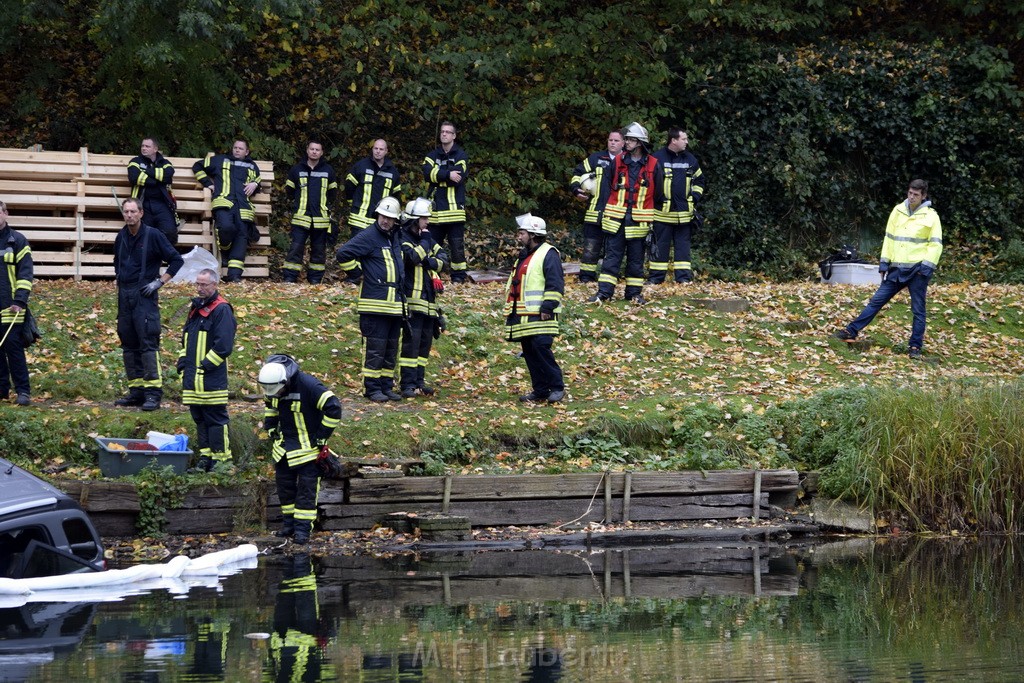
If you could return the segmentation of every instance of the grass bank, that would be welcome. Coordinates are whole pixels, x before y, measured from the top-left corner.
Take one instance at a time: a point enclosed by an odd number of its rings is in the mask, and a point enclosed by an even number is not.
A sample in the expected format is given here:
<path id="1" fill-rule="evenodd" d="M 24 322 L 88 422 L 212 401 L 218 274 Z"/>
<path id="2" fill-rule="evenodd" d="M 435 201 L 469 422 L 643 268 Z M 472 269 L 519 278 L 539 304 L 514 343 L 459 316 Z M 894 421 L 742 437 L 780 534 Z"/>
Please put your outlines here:
<path id="1" fill-rule="evenodd" d="M 565 371 L 570 400 L 558 405 L 523 405 L 515 399 L 530 386 L 517 346 L 501 340 L 501 285 L 453 287 L 442 296 L 450 329 L 436 344 L 427 378 L 439 389 L 436 397 L 380 406 L 361 399 L 355 289 L 342 285 L 297 288 L 271 283 L 244 283 L 223 288 L 239 319 L 238 345 L 230 360 L 235 457 L 254 473 L 267 474 L 256 382 L 260 359 L 276 351 L 290 352 L 341 396 L 346 416 L 331 445 L 341 453 L 363 457 L 421 456 L 430 472 L 555 472 L 604 469 L 697 469 L 792 466 L 823 469 L 825 490 L 902 511 L 923 527 L 1019 529 L 1019 482 L 1024 481 L 1024 437 L 1012 415 L 1019 415 L 1024 307 L 1021 287 L 950 284 L 931 287 L 926 362 L 910 362 L 904 350 L 910 319 L 909 306 L 901 299 L 866 331 L 874 346 L 857 351 L 827 336 L 859 310 L 873 289 L 799 284 L 698 282 L 694 285 L 649 288 L 650 305 L 638 309 L 616 300 L 599 307 L 582 303 L 592 289 L 570 283 L 557 355 Z M 31 467 L 85 478 L 98 476 L 91 435 L 138 437 L 150 430 L 191 429 L 173 368 L 191 287 L 172 285 L 161 291 L 165 330 L 162 354 L 169 408 L 151 414 L 115 409 L 111 401 L 123 391 L 112 283 L 37 282 L 34 305 L 46 338 L 30 350 L 35 404 L 27 410 L 0 403 L 0 450 Z M 751 302 L 746 313 L 720 313 L 704 307 L 701 300 L 736 297 Z"/>

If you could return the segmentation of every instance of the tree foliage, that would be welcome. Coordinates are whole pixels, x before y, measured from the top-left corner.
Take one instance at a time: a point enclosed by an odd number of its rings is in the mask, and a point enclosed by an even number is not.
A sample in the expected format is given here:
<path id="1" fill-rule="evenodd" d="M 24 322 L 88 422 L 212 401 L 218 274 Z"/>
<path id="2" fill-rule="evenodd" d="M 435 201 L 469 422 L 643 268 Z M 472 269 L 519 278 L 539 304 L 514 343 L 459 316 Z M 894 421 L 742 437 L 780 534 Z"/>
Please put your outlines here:
<path id="1" fill-rule="evenodd" d="M 658 143 L 669 125 L 686 125 L 708 180 L 707 227 L 695 257 L 705 267 L 765 270 L 785 275 L 838 239 L 877 245 L 885 216 L 912 176 L 927 176 L 948 233 L 960 242 L 1018 244 L 1022 169 L 1020 70 L 1024 4 L 942 0 L 920 14 L 882 0 L 775 0 L 767 4 L 701 0 L 685 3 L 494 0 L 459 6 L 398 0 L 258 0 L 244 4 L 235 0 L 16 0 L 0 21 L 0 53 L 14 78 L 0 95 L 0 144 L 125 152 L 143 134 L 157 134 L 169 153 L 200 155 L 239 134 L 249 138 L 256 156 L 273 159 L 283 175 L 313 134 L 327 142 L 329 160 L 341 170 L 365 154 L 375 137 L 388 139 L 409 196 L 426 190 L 418 169 L 443 119 L 454 121 L 471 159 L 471 237 L 478 242 L 506 228 L 508 216 L 530 209 L 565 227 L 576 225 L 579 208 L 566 193 L 571 168 L 586 154 L 603 147 L 607 131 L 637 119 L 649 128 Z"/>

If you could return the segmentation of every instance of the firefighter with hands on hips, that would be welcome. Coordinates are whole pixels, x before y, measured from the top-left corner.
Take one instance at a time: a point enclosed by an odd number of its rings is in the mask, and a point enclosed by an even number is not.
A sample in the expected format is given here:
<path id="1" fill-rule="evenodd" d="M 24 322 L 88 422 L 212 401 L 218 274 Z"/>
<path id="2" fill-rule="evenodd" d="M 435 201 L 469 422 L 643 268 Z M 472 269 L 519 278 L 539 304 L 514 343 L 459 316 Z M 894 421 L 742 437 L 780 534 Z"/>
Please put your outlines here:
<path id="1" fill-rule="evenodd" d="M 578 278 L 578 282 L 597 282 L 598 262 L 603 253 L 604 235 L 601 225 L 601 217 L 610 190 L 603 182 L 604 173 L 611 164 L 613 159 L 621 152 L 623 145 L 623 138 L 620 130 L 616 129 L 608 133 L 607 150 L 592 153 L 575 168 L 571 183 L 571 189 L 578 201 L 587 201 L 583 219 L 584 246 Z"/>
<path id="2" fill-rule="evenodd" d="M 519 397 L 522 402 L 559 402 L 565 397 L 563 374 L 552 352 L 553 337 L 559 334 L 558 316 L 561 312 L 564 289 L 564 274 L 558 250 L 546 242 L 546 222 L 541 218 L 526 214 L 516 218 L 517 226 L 516 239 L 522 249 L 506 285 L 506 338 L 510 341 L 519 341 L 530 375 L 533 390 Z"/>
<path id="3" fill-rule="evenodd" d="M 691 260 L 691 241 L 696 204 L 702 200 L 704 189 L 704 177 L 696 157 L 687 148 L 689 141 L 687 131 L 674 126 L 668 132 L 667 145 L 653 154 L 661 166 L 663 177 L 662 184 L 662 202 L 656 207 L 653 225 L 653 241 L 649 261 L 648 284 L 662 284 L 667 276 L 669 252 L 674 248 L 673 272 L 675 283 L 690 283 L 693 278 Z"/>
<path id="4" fill-rule="evenodd" d="M 12 384 L 15 391 L 17 406 L 27 406 L 31 404 L 30 378 L 22 333 L 30 294 L 33 288 L 34 270 L 30 247 L 26 238 L 7 223 L 8 211 L 5 203 L 0 200 L 0 253 L 2 260 L 0 287 L 0 384 L 0 400 L 7 400 Z"/>
<path id="5" fill-rule="evenodd" d="M 624 151 L 613 159 L 602 179 L 609 193 L 602 218 L 602 228 L 605 234 L 605 255 L 598 281 L 598 291 L 588 301 L 592 303 L 607 301 L 612 298 L 617 284 L 621 265 L 624 258 L 626 262 L 625 299 L 639 305 L 646 303 L 643 296 L 645 240 L 651 228 L 656 204 L 660 199 L 661 169 L 657 159 L 648 153 L 649 138 L 647 130 L 634 121 L 623 130 Z"/>
<path id="6" fill-rule="evenodd" d="M 444 246 L 447 240 L 448 251 L 450 255 L 451 281 L 455 283 L 465 283 L 468 266 L 465 253 L 466 187 L 469 159 L 464 150 L 455 143 L 457 133 L 454 125 L 447 120 L 440 124 L 440 145 L 427 154 L 422 165 L 422 172 L 429 185 L 427 197 L 432 201 L 433 211 L 430 229 L 437 243 Z"/>
<path id="7" fill-rule="evenodd" d="M 291 222 L 291 243 L 282 268 L 282 280 L 287 283 L 297 283 L 302 270 L 307 239 L 310 244 L 310 255 L 307 273 L 307 279 L 310 284 L 321 284 L 325 273 L 327 245 L 331 228 L 330 209 L 337 199 L 338 183 L 333 169 L 323 158 L 324 150 L 321 141 L 310 139 L 306 147 L 306 158 L 290 170 L 285 188 L 293 212 Z"/>
<path id="8" fill-rule="evenodd" d="M 241 281 L 248 244 L 258 242 L 259 234 L 255 224 L 255 208 L 250 197 L 260 191 L 261 176 L 258 166 L 250 156 L 248 143 L 240 139 L 234 141 L 231 154 L 217 154 L 197 161 L 193 166 L 195 177 L 203 186 L 212 189 L 212 208 L 222 263 L 227 268 L 226 283 Z"/>
<path id="9" fill-rule="evenodd" d="M 921 359 L 926 323 L 926 309 L 927 287 L 941 256 L 943 248 L 941 222 L 928 197 L 928 182 L 922 179 L 913 179 L 909 185 L 906 199 L 892 209 L 887 223 L 880 261 L 881 284 L 858 317 L 845 327 L 835 332 L 833 336 L 845 342 L 853 342 L 859 334 L 891 299 L 904 288 L 908 289 L 911 298 L 912 326 L 907 352 L 911 359 Z"/>
<path id="10" fill-rule="evenodd" d="M 163 381 L 159 358 L 161 323 L 158 290 L 176 274 L 183 264 L 183 258 L 160 231 L 143 222 L 144 213 L 141 199 L 129 198 L 122 201 L 122 213 L 126 224 L 116 236 L 114 244 L 114 269 L 118 294 L 117 331 L 121 346 L 129 393 L 114 402 L 118 406 L 140 406 L 145 412 L 159 409 L 163 393 Z M 161 276 L 160 267 L 165 261 L 169 266 Z"/>
<path id="11" fill-rule="evenodd" d="M 142 200 L 143 209 L 149 224 L 161 231 L 172 245 L 176 245 L 178 240 L 178 220 L 176 210 L 176 203 L 170 190 L 175 170 L 160 152 L 157 139 L 149 135 L 141 141 L 140 154 L 130 161 L 127 167 L 128 180 L 131 187 L 131 196 Z"/>
<path id="12" fill-rule="evenodd" d="M 230 464 L 231 456 L 229 435 L 228 392 L 228 372 L 227 359 L 233 350 L 237 325 L 231 305 L 218 292 L 218 275 L 213 269 L 202 269 L 196 277 L 197 295 L 193 300 L 182 333 L 182 346 L 177 363 L 177 369 L 182 378 L 182 403 L 189 406 L 191 416 L 196 425 L 199 457 L 195 471 L 210 472 L 218 463 Z"/>
<path id="13" fill-rule="evenodd" d="M 320 471 L 317 465 L 317 458 L 327 451 L 327 442 L 342 418 L 342 407 L 338 398 L 315 377 L 302 371 L 293 357 L 283 354 L 275 354 L 268 357 L 257 377 L 265 398 L 264 428 L 273 440 L 272 455 L 275 465 L 275 479 L 284 523 L 276 535 L 291 538 L 298 544 L 307 544 L 316 518 Z"/>
<path id="14" fill-rule="evenodd" d="M 404 292 L 408 315 L 408 320 L 402 337 L 399 362 L 401 397 L 412 398 L 419 392 L 425 395 L 434 395 L 434 389 L 425 383 L 425 371 L 433 341 L 439 313 L 436 302 L 437 286 L 440 282 L 438 275 L 446 263 L 447 255 L 435 241 L 429 229 L 431 210 L 430 200 L 423 198 L 417 198 L 407 204 L 402 220 L 400 240 L 404 261 Z"/>
<path id="15" fill-rule="evenodd" d="M 370 155 L 362 159 L 352 166 L 345 179 L 344 186 L 346 197 L 351 201 L 348 222 L 352 238 L 374 222 L 373 211 L 384 197 L 400 194 L 402 189 L 399 170 L 388 156 L 389 148 L 386 140 L 378 139 L 373 144 Z"/>
<path id="16" fill-rule="evenodd" d="M 400 208 L 398 200 L 393 197 L 384 197 L 375 209 L 376 221 L 339 248 L 336 254 L 338 264 L 350 277 L 361 280 L 357 305 L 363 350 L 362 371 L 365 397 L 375 402 L 401 401 L 402 395 L 394 391 L 394 376 L 403 321 L 407 315 L 404 292 L 404 269 L 401 243 L 397 237 Z"/>

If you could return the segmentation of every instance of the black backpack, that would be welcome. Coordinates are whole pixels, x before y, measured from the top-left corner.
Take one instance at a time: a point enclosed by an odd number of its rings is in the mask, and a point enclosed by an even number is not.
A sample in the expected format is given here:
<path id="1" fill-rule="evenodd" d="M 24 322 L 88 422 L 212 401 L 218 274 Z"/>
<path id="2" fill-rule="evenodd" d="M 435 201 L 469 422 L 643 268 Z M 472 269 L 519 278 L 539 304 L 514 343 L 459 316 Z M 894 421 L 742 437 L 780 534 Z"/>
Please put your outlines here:
<path id="1" fill-rule="evenodd" d="M 818 263 L 821 274 L 825 280 L 829 280 L 832 275 L 832 266 L 836 263 L 867 263 L 867 261 L 860 257 L 857 249 L 848 245 L 844 245 L 838 248 L 830 249 L 830 254 L 823 260 Z"/>

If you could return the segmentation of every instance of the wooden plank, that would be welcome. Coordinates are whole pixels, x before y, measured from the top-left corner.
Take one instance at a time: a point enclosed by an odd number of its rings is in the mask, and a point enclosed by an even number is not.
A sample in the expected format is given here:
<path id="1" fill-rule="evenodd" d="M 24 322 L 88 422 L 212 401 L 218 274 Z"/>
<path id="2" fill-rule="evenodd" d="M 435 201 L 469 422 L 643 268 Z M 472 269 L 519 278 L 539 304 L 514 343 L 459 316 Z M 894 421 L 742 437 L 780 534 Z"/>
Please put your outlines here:
<path id="1" fill-rule="evenodd" d="M 232 510 L 226 510 L 217 515 L 210 510 L 168 509 L 165 514 L 167 522 L 164 528 L 165 532 L 171 534 L 192 534 L 227 533 L 234 530 L 234 515 Z"/>
<path id="2" fill-rule="evenodd" d="M 134 537 L 138 535 L 137 524 L 137 513 L 131 512 L 90 512 L 89 517 L 101 538 L 120 537 Z"/>
<path id="3" fill-rule="evenodd" d="M 91 515 L 95 512 L 126 512 L 137 513 L 140 509 L 137 492 L 134 485 L 130 483 L 114 482 L 86 482 L 71 480 L 55 479 L 52 484 L 79 502 L 82 508 Z"/>
<path id="4" fill-rule="evenodd" d="M 548 498 L 591 497 L 598 491 L 602 474 L 576 473 L 561 475 L 469 475 L 452 477 L 451 500 L 533 499 Z M 723 470 L 704 473 L 697 471 L 673 472 L 633 472 L 631 485 L 633 496 L 656 495 L 671 493 L 724 493 L 753 490 L 753 472 L 749 470 Z M 398 479 L 351 479 L 348 501 L 352 503 L 369 503 L 391 501 L 441 501 L 444 488 L 444 477 L 409 477 Z M 762 491 L 793 490 L 799 485 L 796 470 L 764 470 L 762 474 Z M 620 472 L 611 475 L 613 496 L 621 497 L 624 490 L 624 477 Z"/>

